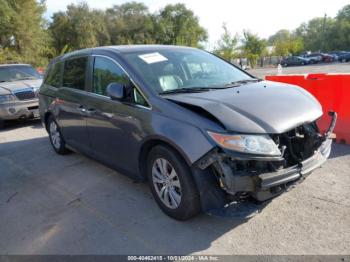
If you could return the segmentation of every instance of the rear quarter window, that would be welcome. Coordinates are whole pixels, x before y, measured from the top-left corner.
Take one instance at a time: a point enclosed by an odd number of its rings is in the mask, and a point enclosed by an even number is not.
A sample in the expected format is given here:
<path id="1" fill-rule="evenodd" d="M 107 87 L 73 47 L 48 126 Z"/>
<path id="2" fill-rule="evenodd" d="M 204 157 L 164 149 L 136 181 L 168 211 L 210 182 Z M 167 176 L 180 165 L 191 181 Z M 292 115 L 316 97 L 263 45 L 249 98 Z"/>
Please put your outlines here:
<path id="1" fill-rule="evenodd" d="M 55 63 L 50 67 L 49 71 L 45 80 L 45 84 L 58 88 L 60 87 L 61 78 L 62 72 L 62 63 Z"/>

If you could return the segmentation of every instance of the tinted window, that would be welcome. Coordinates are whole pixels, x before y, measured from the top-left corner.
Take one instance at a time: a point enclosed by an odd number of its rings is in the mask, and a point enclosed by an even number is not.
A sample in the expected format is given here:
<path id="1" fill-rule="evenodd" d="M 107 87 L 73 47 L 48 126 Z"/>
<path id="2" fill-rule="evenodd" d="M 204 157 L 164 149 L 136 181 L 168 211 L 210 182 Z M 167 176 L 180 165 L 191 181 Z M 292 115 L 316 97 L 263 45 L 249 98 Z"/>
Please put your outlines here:
<path id="1" fill-rule="evenodd" d="M 60 87 L 60 79 L 62 71 L 62 64 L 60 63 L 56 63 L 51 66 L 50 71 L 49 71 L 45 81 L 45 84 L 55 87 Z"/>
<path id="2" fill-rule="evenodd" d="M 65 61 L 64 73 L 63 80 L 63 86 L 81 90 L 85 90 L 85 78 L 87 62 L 87 57 L 81 57 L 83 58 L 78 58 L 70 60 Z"/>
<path id="3" fill-rule="evenodd" d="M 128 85 L 129 81 L 128 77 L 125 73 L 119 66 L 109 59 L 101 57 L 96 57 L 94 62 L 93 83 L 93 92 L 102 95 L 106 95 L 106 89 L 109 84 L 114 82 L 123 84 Z"/>

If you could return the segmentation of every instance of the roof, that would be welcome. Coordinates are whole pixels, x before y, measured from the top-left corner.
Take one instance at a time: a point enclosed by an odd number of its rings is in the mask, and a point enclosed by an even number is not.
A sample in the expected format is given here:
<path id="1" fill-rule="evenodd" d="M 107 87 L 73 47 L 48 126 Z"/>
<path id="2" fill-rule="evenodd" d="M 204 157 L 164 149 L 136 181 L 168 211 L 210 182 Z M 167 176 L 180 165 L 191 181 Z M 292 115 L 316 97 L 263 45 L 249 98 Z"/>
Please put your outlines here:
<path id="1" fill-rule="evenodd" d="M 29 64 L 17 64 L 13 63 L 15 64 L 0 64 L 0 67 L 17 66 L 32 66 Z"/>
<path id="2" fill-rule="evenodd" d="M 145 51 L 163 50 L 168 49 L 166 50 L 173 49 L 193 49 L 190 47 L 183 46 L 163 45 L 116 45 L 114 46 L 106 46 L 94 48 L 94 50 L 96 49 L 114 50 L 120 53 L 127 53 Z"/>
<path id="3" fill-rule="evenodd" d="M 89 48 L 73 51 L 57 57 L 52 60 L 52 61 L 57 62 L 70 58 L 83 55 L 89 55 L 94 51 L 92 50 L 106 51 L 110 51 L 119 53 L 124 54 L 122 53 L 144 52 L 153 52 L 161 50 L 178 49 L 194 49 L 191 47 L 182 46 L 164 45 L 115 45 L 113 46 L 104 46 L 92 48 Z"/>

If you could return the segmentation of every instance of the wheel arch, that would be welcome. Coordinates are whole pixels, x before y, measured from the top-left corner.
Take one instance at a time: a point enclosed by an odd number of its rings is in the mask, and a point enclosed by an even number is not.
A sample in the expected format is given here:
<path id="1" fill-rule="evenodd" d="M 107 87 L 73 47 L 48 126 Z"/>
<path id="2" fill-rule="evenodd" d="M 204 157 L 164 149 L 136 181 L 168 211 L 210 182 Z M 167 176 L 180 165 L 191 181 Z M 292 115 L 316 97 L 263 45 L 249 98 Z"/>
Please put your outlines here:
<path id="1" fill-rule="evenodd" d="M 187 165 L 191 168 L 192 162 L 182 149 L 176 145 L 170 142 L 163 138 L 158 137 L 156 138 L 151 138 L 144 142 L 141 147 L 139 153 L 138 161 L 139 165 L 139 172 L 142 178 L 142 179 L 146 180 L 147 178 L 147 158 L 149 153 L 155 146 L 162 145 L 169 148 L 173 150 L 185 161 Z"/>

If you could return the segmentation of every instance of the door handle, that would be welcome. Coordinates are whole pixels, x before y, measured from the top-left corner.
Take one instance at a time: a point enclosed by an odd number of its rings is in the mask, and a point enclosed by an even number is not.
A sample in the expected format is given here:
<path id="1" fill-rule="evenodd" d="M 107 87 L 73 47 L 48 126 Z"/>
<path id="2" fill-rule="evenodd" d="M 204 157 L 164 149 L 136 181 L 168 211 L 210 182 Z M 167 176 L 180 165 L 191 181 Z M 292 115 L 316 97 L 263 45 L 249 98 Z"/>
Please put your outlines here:
<path id="1" fill-rule="evenodd" d="M 90 113 L 95 113 L 96 111 L 96 109 L 92 108 L 88 108 L 90 109 L 86 109 L 85 112 Z"/>
<path id="2" fill-rule="evenodd" d="M 88 108 L 88 109 L 86 108 L 82 105 L 81 104 L 78 108 L 78 110 L 84 113 L 92 114 L 96 112 L 96 109 L 92 108 Z"/>
<path id="3" fill-rule="evenodd" d="M 82 105 L 80 105 L 77 109 L 82 112 L 86 112 L 87 111 L 85 107 Z"/>

